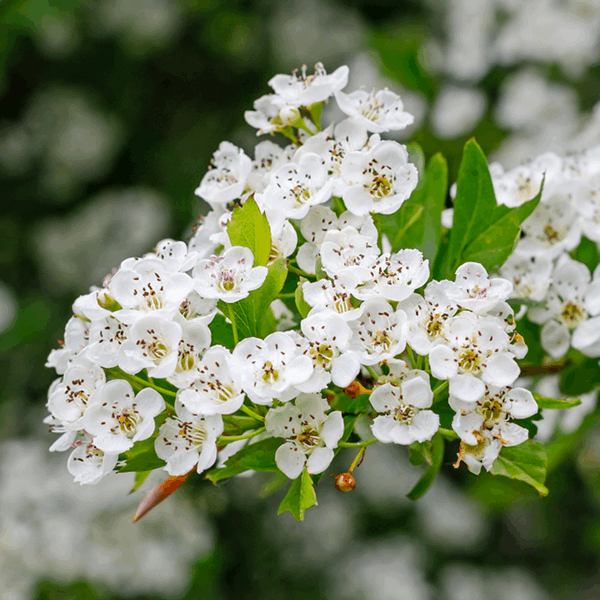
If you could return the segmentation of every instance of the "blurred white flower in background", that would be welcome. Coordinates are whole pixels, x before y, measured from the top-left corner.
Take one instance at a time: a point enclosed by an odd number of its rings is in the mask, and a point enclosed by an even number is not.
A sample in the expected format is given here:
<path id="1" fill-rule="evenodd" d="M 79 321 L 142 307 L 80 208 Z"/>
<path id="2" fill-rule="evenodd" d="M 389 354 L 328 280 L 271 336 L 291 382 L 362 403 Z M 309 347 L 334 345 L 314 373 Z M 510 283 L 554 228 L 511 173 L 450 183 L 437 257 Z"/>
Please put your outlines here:
<path id="1" fill-rule="evenodd" d="M 74 88 L 56 87 L 35 94 L 20 123 L 5 123 L 0 130 L 0 170 L 15 175 L 25 174 L 34 161 L 41 161 L 41 182 L 47 194 L 56 201 L 65 200 L 79 185 L 96 180 L 106 174 L 121 144 L 122 128 L 116 117 L 105 113 L 81 91 Z"/>
<path id="2" fill-rule="evenodd" d="M 71 478 L 64 468 L 64 457 L 47 453 L 47 441 L 35 438 L 3 442 L 0 448 L 0 597 L 15 600 L 30 600 L 36 581 L 45 578 L 66 582 L 82 579 L 99 583 L 123 595 L 158 594 L 168 597 L 178 596 L 185 591 L 190 579 L 192 562 L 207 556 L 213 549 L 213 536 L 209 525 L 199 513 L 186 504 L 182 495 L 163 503 L 137 524 L 130 522 L 143 492 L 131 496 L 127 494 L 133 483 L 132 475 L 115 475 L 93 487 L 73 485 Z"/>
<path id="3" fill-rule="evenodd" d="M 481 90 L 448 86 L 444 86 L 436 98 L 431 117 L 433 130 L 436 135 L 443 139 L 449 139 L 457 137 L 472 130 L 482 118 L 487 105 L 487 98 Z"/>
<path id="4" fill-rule="evenodd" d="M 167 233 L 169 224 L 169 214 L 163 196 L 150 188 L 133 187 L 121 189 L 108 189 L 91 198 L 87 205 L 69 217 L 47 219 L 37 224 L 33 241 L 34 249 L 41 266 L 46 285 L 50 288 L 62 291 L 81 291 L 92 285 L 100 285 L 103 279 L 127 257 L 140 255 L 149 250 L 153 244 Z"/>

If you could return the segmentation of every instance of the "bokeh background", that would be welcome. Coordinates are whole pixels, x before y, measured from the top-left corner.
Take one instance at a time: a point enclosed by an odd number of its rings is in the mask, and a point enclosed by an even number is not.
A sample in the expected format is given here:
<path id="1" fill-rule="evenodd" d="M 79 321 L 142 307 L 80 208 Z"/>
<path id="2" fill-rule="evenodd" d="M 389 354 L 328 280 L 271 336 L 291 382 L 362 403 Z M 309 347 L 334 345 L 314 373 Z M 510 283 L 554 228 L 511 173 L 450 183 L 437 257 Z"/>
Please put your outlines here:
<path id="1" fill-rule="evenodd" d="M 324 477 L 318 488 L 319 503 L 300 525 L 288 514 L 275 516 L 282 491 L 266 498 L 263 478 L 239 478 L 219 488 L 196 477 L 136 525 L 129 522 L 147 486 L 130 496 L 130 475 L 118 475 L 88 487 L 73 484 L 65 468 L 66 456 L 47 453 L 52 437 L 41 423 L 52 372 L 44 367 L 45 357 L 62 337 L 72 301 L 127 257 L 148 252 L 161 237 L 186 238 L 204 206 L 193 193 L 221 139 L 231 140 L 251 154 L 256 135 L 242 118 L 274 74 L 322 61 L 329 71 L 344 63 L 352 68 L 348 90 L 387 86 L 401 94 L 416 123 L 396 139 L 419 141 L 428 156 L 442 150 L 455 178 L 464 142 L 474 135 L 487 154 L 508 168 L 549 149 L 561 154 L 600 144 L 600 0 L 318 0 L 3 0 L 0 4 L 0 580 L 2 600 L 216 599 L 465 600 L 587 600 L 600 598 L 600 429 L 593 399 L 544 432 L 551 440 L 550 497 L 542 500 L 520 483 L 446 468 L 426 496 L 415 504 L 404 497 L 419 475 L 402 448 L 372 447 L 357 472 L 357 490 L 345 496 L 334 490 L 332 478 Z M 331 470 L 345 470 L 354 455 L 341 452 Z"/>

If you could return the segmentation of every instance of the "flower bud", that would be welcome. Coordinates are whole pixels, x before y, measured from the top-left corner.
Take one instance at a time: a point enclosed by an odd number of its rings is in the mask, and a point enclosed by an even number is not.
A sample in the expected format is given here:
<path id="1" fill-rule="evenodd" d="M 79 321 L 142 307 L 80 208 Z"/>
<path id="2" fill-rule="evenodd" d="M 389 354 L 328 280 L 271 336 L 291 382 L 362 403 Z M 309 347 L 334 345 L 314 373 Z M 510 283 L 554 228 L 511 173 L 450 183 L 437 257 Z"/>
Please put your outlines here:
<path id="1" fill-rule="evenodd" d="M 279 117 L 281 121 L 284 126 L 293 126 L 301 117 L 300 112 L 297 107 L 290 105 L 286 105 L 281 109 L 279 113 Z"/>
<path id="2" fill-rule="evenodd" d="M 370 394 L 372 390 L 366 389 L 359 381 L 355 380 L 356 381 L 351 382 L 349 386 L 344 389 L 345 394 L 351 399 L 354 399 L 361 395 Z"/>
<path id="3" fill-rule="evenodd" d="M 355 479 L 350 472 L 346 472 L 338 475 L 335 480 L 335 488 L 342 492 L 346 492 L 350 491 L 354 489 L 356 484 Z"/>

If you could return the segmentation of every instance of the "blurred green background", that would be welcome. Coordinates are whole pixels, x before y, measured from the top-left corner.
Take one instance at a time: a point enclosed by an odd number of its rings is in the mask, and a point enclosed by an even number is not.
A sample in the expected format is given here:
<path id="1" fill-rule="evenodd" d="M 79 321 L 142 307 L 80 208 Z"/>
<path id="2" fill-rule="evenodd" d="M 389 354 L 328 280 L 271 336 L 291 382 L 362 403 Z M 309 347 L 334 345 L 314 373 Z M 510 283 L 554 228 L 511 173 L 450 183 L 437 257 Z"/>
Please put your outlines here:
<path id="1" fill-rule="evenodd" d="M 416 123 L 396 139 L 419 141 L 429 156 L 440 150 L 447 158 L 454 181 L 464 142 L 474 135 L 487 154 L 508 168 L 548 150 L 564 153 L 600 144 L 600 0 L 352 0 L 342 3 L 325 0 L 288 1 L 246 0 L 2 0 L 0 4 L 0 298 L 0 593 L 3 600 L 158 598 L 262 599 L 495 600 L 591 599 L 600 597 L 600 432 L 592 403 L 557 426 L 551 442 L 550 496 L 542 501 L 525 485 L 448 468 L 424 498 L 413 504 L 404 497 L 418 476 L 402 448 L 371 447 L 357 474 L 357 490 L 347 495 L 334 491 L 332 478 L 324 477 L 318 488 L 319 506 L 310 510 L 303 524 L 275 512 L 281 493 L 259 499 L 264 480 L 255 475 L 216 488 L 197 477 L 136 525 L 129 522 L 144 491 L 128 496 L 132 481 L 124 474 L 88 487 L 73 484 L 66 470 L 66 456 L 47 453 L 52 437 L 42 424 L 47 390 L 55 375 L 43 363 L 62 335 L 72 302 L 127 257 L 148 252 L 161 237 L 185 238 L 205 206 L 193 193 L 220 141 L 231 140 L 252 155 L 256 137 L 242 117 L 274 74 L 322 61 L 330 72 L 343 63 L 352 68 L 348 90 L 387 86 L 401 94 Z M 354 454 L 341 452 L 331 470 L 346 470 Z M 329 106 L 325 118 L 339 118 L 335 106 Z"/>

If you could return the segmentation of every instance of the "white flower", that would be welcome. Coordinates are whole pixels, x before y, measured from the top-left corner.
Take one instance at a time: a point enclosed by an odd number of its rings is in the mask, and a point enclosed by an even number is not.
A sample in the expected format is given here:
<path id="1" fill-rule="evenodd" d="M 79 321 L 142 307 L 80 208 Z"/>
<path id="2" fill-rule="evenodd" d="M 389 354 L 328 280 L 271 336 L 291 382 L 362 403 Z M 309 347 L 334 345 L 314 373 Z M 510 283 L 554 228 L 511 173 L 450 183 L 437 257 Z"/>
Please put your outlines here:
<path id="1" fill-rule="evenodd" d="M 382 298 L 374 298 L 363 303 L 363 312 L 360 318 L 348 323 L 353 331 L 353 336 L 350 349 L 357 355 L 361 364 L 366 365 L 372 365 L 393 358 L 404 350 L 406 345 L 406 314 L 400 309 L 394 310 L 389 303 Z"/>
<path id="2" fill-rule="evenodd" d="M 198 294 L 195 290 L 192 290 L 182 302 L 180 306 L 178 315 L 187 321 L 192 322 L 197 321 L 209 325 L 217 313 L 216 307 L 217 305 L 217 298 L 204 298 Z"/>
<path id="3" fill-rule="evenodd" d="M 322 63 L 316 63 L 314 75 L 307 75 L 305 65 L 299 74 L 295 71 L 293 75 L 280 74 L 273 77 L 269 82 L 270 87 L 288 104 L 298 107 L 303 106 L 308 107 L 317 102 L 322 102 L 339 90 L 343 89 L 347 83 L 349 70 L 347 66 L 341 66 L 331 74 L 327 75 Z"/>
<path id="4" fill-rule="evenodd" d="M 244 191 L 246 180 L 252 168 L 252 160 L 240 149 L 231 143 L 224 141 L 220 145 L 218 150 L 214 153 L 212 161 L 213 165 L 204 176 L 199 187 L 195 190 L 195 194 L 199 196 L 212 206 L 227 203 L 241 197 Z"/>
<path id="5" fill-rule="evenodd" d="M 348 153 L 343 160 L 341 168 L 341 176 L 346 188 L 343 194 L 343 199 L 347 208 L 353 213 L 360 216 L 370 213 L 393 214 L 408 199 L 418 183 L 418 175 L 416 167 L 408 161 L 408 153 L 405 147 L 394 141 L 387 140 L 374 144 L 370 149 L 359 152 Z"/>
<path id="6" fill-rule="evenodd" d="M 317 310 L 326 309 L 332 311 L 342 317 L 345 321 L 349 321 L 358 318 L 362 312 L 362 306 L 356 307 L 352 304 L 352 295 L 356 286 L 353 278 L 345 277 L 343 275 L 333 277 L 333 281 L 327 279 L 323 279 L 315 282 L 305 282 L 301 285 L 305 302 Z"/>
<path id="7" fill-rule="evenodd" d="M 82 421 L 84 415 L 93 398 L 106 383 L 106 378 L 103 370 L 95 364 L 90 367 L 74 364 L 67 368 L 62 378 L 57 380 L 49 390 L 47 407 L 53 417 L 59 420 L 66 431 L 78 430 L 83 428 Z"/>
<path id="8" fill-rule="evenodd" d="M 157 315 L 149 315 L 139 319 L 130 329 L 128 340 L 123 343 L 120 350 L 118 366 L 127 373 L 136 374 L 142 369 L 146 368 L 150 377 L 165 378 L 172 374 L 177 366 L 179 343 L 182 338 L 182 327 L 177 323 Z"/>
<path id="9" fill-rule="evenodd" d="M 521 255 L 518 250 L 511 255 L 500 269 L 500 273 L 502 277 L 512 282 L 513 286 L 512 298 L 529 298 L 533 300 L 542 301 L 546 296 L 551 280 L 551 274 L 553 265 L 551 259 L 544 255 L 533 257 Z"/>
<path id="10" fill-rule="evenodd" d="M 505 301 L 511 296 L 513 289 L 512 283 L 506 279 L 498 278 L 488 278 L 487 272 L 483 266 L 474 262 L 466 262 L 456 270 L 454 284 L 446 286 L 445 291 L 449 299 L 461 307 L 483 315 L 500 301 Z"/>
<path id="11" fill-rule="evenodd" d="M 358 90 L 348 94 L 340 91 L 336 92 L 335 97 L 339 107 L 344 113 L 353 118 L 370 132 L 380 133 L 395 130 L 401 130 L 414 123 L 414 116 L 404 111 L 404 106 L 400 96 L 385 88 L 384 90 L 374 90 L 369 93 L 363 90 Z"/>
<path id="12" fill-rule="evenodd" d="M 271 233 L 271 249 L 268 264 L 271 264 L 280 258 L 286 258 L 292 254 L 296 249 L 298 241 L 298 237 L 295 228 L 288 220 L 283 217 L 282 213 L 269 211 L 267 216 Z"/>
<path id="13" fill-rule="evenodd" d="M 374 436 L 382 442 L 409 445 L 416 441 L 421 442 L 431 439 L 439 427 L 439 415 L 427 409 L 431 407 L 433 400 L 433 395 L 428 374 L 419 370 L 410 370 L 404 361 L 398 360 L 387 360 L 390 370 L 389 375 L 379 378 L 378 385 L 371 394 L 369 399 L 373 407 L 381 416 L 376 417 L 371 428 Z"/>
<path id="14" fill-rule="evenodd" d="M 579 245 L 581 237 L 581 231 L 578 221 L 578 216 L 574 208 L 570 194 L 564 193 L 556 193 L 544 203 L 540 203 L 530 216 L 522 223 L 521 228 L 525 235 L 519 242 L 517 251 L 521 254 L 531 256 L 537 256 L 544 255 L 551 259 L 558 257 L 562 252 L 572 250 Z"/>
<path id="15" fill-rule="evenodd" d="M 215 414 L 203 417 L 190 413 L 177 398 L 175 403 L 176 417 L 167 418 L 160 428 L 158 436 L 155 441 L 155 450 L 158 457 L 166 461 L 165 470 L 172 476 L 185 475 L 193 469 L 200 473 L 214 464 L 217 457 L 217 449 L 216 445 L 217 437 L 223 433 L 223 422 L 221 414 Z"/>
<path id="16" fill-rule="evenodd" d="M 483 467 L 489 472 L 500 452 L 502 445 L 498 439 L 493 437 L 489 431 L 484 430 L 474 434 L 477 443 L 474 445 L 469 445 L 464 442 L 461 442 L 458 459 L 454 466 L 458 467 L 461 461 L 465 462 L 470 472 L 478 475 Z"/>
<path id="17" fill-rule="evenodd" d="M 81 433 L 73 444 L 74 449 L 69 458 L 67 464 L 67 468 L 70 474 L 74 476 L 74 482 L 82 484 L 96 484 L 106 475 L 112 471 L 116 465 L 118 460 L 118 453 L 113 454 L 105 453 L 94 445 L 89 434 Z"/>
<path id="18" fill-rule="evenodd" d="M 256 338 L 245 338 L 234 348 L 233 355 L 241 364 L 242 387 L 250 399 L 256 404 L 269 405 L 274 398 L 287 402 L 298 394 L 293 386 L 303 383 L 309 379 L 313 372 L 312 362 L 309 358 L 298 353 L 297 346 L 290 334 L 283 332 L 276 332 L 269 335 L 263 340 Z"/>
<path id="19" fill-rule="evenodd" d="M 193 277 L 196 291 L 204 298 L 216 298 L 228 303 L 233 303 L 247 297 L 250 291 L 257 289 L 264 283 L 269 270 L 263 266 L 253 267 L 254 259 L 252 251 L 248 248 L 240 246 L 235 246 L 225 251 L 219 258 L 215 256 L 199 261 L 193 271 Z"/>
<path id="20" fill-rule="evenodd" d="M 128 381 L 117 379 L 107 382 L 93 399 L 83 418 L 83 425 L 86 431 L 93 436 L 93 442 L 96 447 L 104 452 L 113 453 L 120 453 L 129 450 L 135 442 L 147 439 L 151 436 L 155 428 L 155 417 L 165 410 L 165 402 L 161 395 L 153 389 L 145 388 L 136 395 Z"/>
<path id="21" fill-rule="evenodd" d="M 178 321 L 182 328 L 182 334 L 177 352 L 177 362 L 174 372 L 166 378 L 171 384 L 179 388 L 183 388 L 191 384 L 197 376 L 199 367 L 200 357 L 210 346 L 211 340 L 211 333 L 208 327 L 200 321 L 187 321 L 180 317 Z"/>
<path id="22" fill-rule="evenodd" d="M 296 400 L 296 407 L 290 403 L 268 411 L 265 422 L 267 429 L 274 437 L 284 437 L 287 441 L 278 448 L 275 455 L 275 460 L 278 467 L 288 478 L 296 479 L 306 467 L 310 474 L 321 473 L 329 466 L 334 456 L 334 450 L 343 435 L 344 425 L 341 411 L 335 411 L 326 416 L 325 412 L 329 409 L 328 403 L 317 394 L 301 394 Z"/>
<path id="23" fill-rule="evenodd" d="M 335 313 L 329 311 L 313 312 L 301 322 L 301 328 L 304 338 L 300 338 L 297 343 L 304 355 L 311 359 L 313 364 L 313 371 L 311 377 L 305 382 L 296 385 L 297 389 L 303 392 L 319 392 L 331 382 L 342 388 L 347 387 L 354 379 L 360 370 L 360 364 L 356 356 L 348 351 L 352 335 L 352 331 L 344 319 Z"/>
<path id="24" fill-rule="evenodd" d="M 109 313 L 108 317 L 91 323 L 90 332 L 90 342 L 87 356 L 103 368 L 110 368 L 115 367 L 118 363 L 119 351 L 123 342 L 127 339 L 130 326 L 120 322 L 116 317 Z"/>
<path id="25" fill-rule="evenodd" d="M 446 321 L 442 337 L 436 340 L 429 354 L 429 358 L 432 375 L 438 379 L 450 381 L 449 392 L 464 402 L 475 402 L 485 394 L 485 383 L 500 387 L 511 385 L 519 375 L 520 370 L 509 350 L 509 337 L 495 318 L 478 317 L 475 313 L 463 312 Z"/>
<path id="26" fill-rule="evenodd" d="M 288 124 L 284 123 L 280 115 L 281 111 L 286 107 L 286 101 L 274 93 L 262 96 L 253 102 L 254 111 L 245 111 L 244 116 L 247 123 L 258 130 L 257 135 L 274 132 L 285 128 Z"/>
<path id="27" fill-rule="evenodd" d="M 379 249 L 371 237 L 360 234 L 354 227 L 348 226 L 341 230 L 330 230 L 323 239 L 320 250 L 323 270 L 331 277 L 342 274 L 353 278 L 355 285 L 368 281 L 370 277 L 370 268 L 375 264 L 379 254 Z"/>
<path id="28" fill-rule="evenodd" d="M 204 355 L 201 362 L 196 366 L 196 378 L 188 388 L 179 391 L 177 397 L 181 404 L 193 414 L 207 415 L 218 414 L 231 414 L 237 411 L 243 403 L 244 395 L 242 384 L 241 368 L 238 360 L 227 350 L 221 346 L 213 346 Z"/>
<path id="29" fill-rule="evenodd" d="M 511 208 L 517 207 L 532 199 L 539 193 L 544 174 L 543 170 L 534 168 L 530 165 L 525 165 L 517 167 L 506 173 L 494 162 L 495 170 L 490 164 L 490 169 L 496 200 L 498 205 L 504 205 Z"/>
<path id="30" fill-rule="evenodd" d="M 192 290 L 194 283 L 189 275 L 177 272 L 173 273 L 166 270 L 163 261 L 153 258 L 144 258 L 131 265 L 132 268 L 122 268 L 111 279 L 109 288 L 112 295 L 122 308 L 114 312 L 113 316 L 123 323 L 132 324 L 137 320 L 148 314 L 157 314 L 167 318 L 172 318 L 178 311 L 181 303 Z"/>
<path id="31" fill-rule="evenodd" d="M 600 174 L 596 174 L 588 179 L 580 181 L 574 182 L 573 187 L 576 189 L 574 195 L 577 199 L 575 207 L 579 214 L 579 224 L 585 236 L 596 243 L 600 242 Z"/>
<path id="32" fill-rule="evenodd" d="M 538 412 L 538 407 L 530 391 L 523 388 L 515 388 L 486 386 L 485 395 L 475 403 L 462 401 L 451 394 L 449 398 L 449 404 L 456 413 L 453 420 L 452 426 L 454 430 L 467 445 L 476 446 L 478 442 L 475 434 L 487 431 L 504 445 L 511 446 L 520 444 L 528 439 L 528 430 L 510 421 L 515 418 L 520 419 L 530 417 Z"/>
<path id="33" fill-rule="evenodd" d="M 48 356 L 45 366 L 54 368 L 59 375 L 64 373 L 70 364 L 76 359 L 78 355 L 89 343 L 89 322 L 83 320 L 79 317 L 73 316 L 67 322 L 64 333 L 64 338 L 59 349 L 53 349 Z"/>
<path id="34" fill-rule="evenodd" d="M 600 312 L 600 271 L 596 271 L 592 281 L 587 267 L 582 263 L 575 261 L 566 254 L 560 257 L 552 274 L 552 283 L 546 301 L 545 308 L 529 309 L 529 319 L 536 323 L 544 323 L 541 335 L 542 348 L 556 359 L 565 354 L 571 344 L 577 349 L 591 356 L 600 356 L 600 334 L 597 324 L 600 318 L 587 320 L 591 317 L 597 317 Z"/>
<path id="35" fill-rule="evenodd" d="M 189 242 L 188 247 L 190 251 L 196 252 L 198 260 L 212 256 L 215 252 L 219 243 L 214 238 L 223 232 L 223 219 L 224 215 L 229 215 L 222 206 L 217 206 L 205 216 L 200 216 L 193 235 Z"/>
<path id="36" fill-rule="evenodd" d="M 402 301 L 412 294 L 414 290 L 424 285 L 429 278 L 429 260 L 423 260 L 423 254 L 418 250 L 406 249 L 391 255 L 387 254 L 381 255 L 371 270 L 371 276 L 367 283 L 353 292 L 355 296 L 361 299 L 366 299 L 376 296 L 380 296 L 391 301 Z"/>
<path id="37" fill-rule="evenodd" d="M 270 141 L 263 141 L 255 146 L 255 158 L 252 164 L 252 169 L 247 179 L 247 187 L 254 192 L 263 192 L 270 180 L 272 174 L 280 165 L 290 161 L 291 157 L 292 145 L 285 150 L 276 144 Z"/>
<path id="38" fill-rule="evenodd" d="M 435 340 L 442 336 L 445 322 L 451 317 L 455 315 L 459 308 L 455 303 L 450 300 L 446 292 L 451 282 L 445 281 L 440 282 L 432 281 L 425 287 L 424 298 L 417 294 L 412 294 L 398 305 L 407 315 L 407 341 L 413 350 L 422 355 L 428 355 Z"/>
<path id="39" fill-rule="evenodd" d="M 301 219 L 306 216 L 311 206 L 321 204 L 328 201 L 331 197 L 332 191 L 332 183 L 329 179 L 325 168 L 319 156 L 313 153 L 304 153 L 297 161 L 284 164 L 275 170 L 271 176 L 270 182 L 262 194 L 256 194 L 257 204 L 267 210 L 280 212 L 285 218 Z"/>

